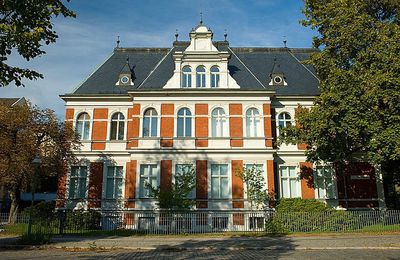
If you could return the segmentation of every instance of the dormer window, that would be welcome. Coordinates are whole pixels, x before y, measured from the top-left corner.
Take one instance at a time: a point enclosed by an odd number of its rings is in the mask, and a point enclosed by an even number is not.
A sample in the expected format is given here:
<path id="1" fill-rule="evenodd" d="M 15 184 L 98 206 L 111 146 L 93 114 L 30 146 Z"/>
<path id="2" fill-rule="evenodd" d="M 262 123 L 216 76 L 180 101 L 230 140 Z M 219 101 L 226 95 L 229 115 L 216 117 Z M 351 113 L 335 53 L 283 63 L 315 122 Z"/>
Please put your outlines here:
<path id="1" fill-rule="evenodd" d="M 286 86 L 287 84 L 287 83 L 285 79 L 284 74 L 280 67 L 280 65 L 275 57 L 273 67 L 270 74 L 270 80 L 269 85 L 272 86 Z"/>
<path id="2" fill-rule="evenodd" d="M 135 67 L 131 67 L 129 63 L 129 59 L 127 58 L 126 62 L 122 68 L 119 75 L 118 80 L 116 83 L 116 86 L 132 86 L 134 85 L 134 81 L 135 77 L 133 72 L 133 68 Z"/>
<path id="3" fill-rule="evenodd" d="M 192 86 L 192 71 L 190 67 L 188 66 L 184 66 L 182 70 L 182 88 L 191 88 Z"/>
<path id="4" fill-rule="evenodd" d="M 211 88 L 218 88 L 219 86 L 220 75 L 220 71 L 218 67 L 219 66 L 213 66 L 211 69 Z"/>
<path id="5" fill-rule="evenodd" d="M 199 88 L 204 88 L 206 85 L 206 71 L 204 66 L 198 66 L 196 69 L 196 87 Z"/>

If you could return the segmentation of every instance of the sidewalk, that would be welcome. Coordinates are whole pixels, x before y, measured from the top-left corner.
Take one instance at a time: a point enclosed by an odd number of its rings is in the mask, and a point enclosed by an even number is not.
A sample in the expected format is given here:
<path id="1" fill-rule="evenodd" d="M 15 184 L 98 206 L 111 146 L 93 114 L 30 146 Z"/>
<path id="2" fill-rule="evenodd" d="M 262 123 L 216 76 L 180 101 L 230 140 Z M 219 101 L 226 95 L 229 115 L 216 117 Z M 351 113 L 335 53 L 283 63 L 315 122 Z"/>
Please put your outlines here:
<path id="1" fill-rule="evenodd" d="M 51 244 L 42 246 L 44 248 L 98 249 L 162 250 L 180 250 L 203 249 L 232 250 L 239 250 L 243 249 L 254 250 L 289 250 L 322 249 L 326 250 L 353 249 L 400 249 L 400 235 L 373 235 L 351 234 L 343 234 L 345 235 L 301 236 L 261 237 L 226 237 L 186 236 L 182 237 L 172 236 L 141 236 L 119 237 L 114 236 L 104 237 L 59 236 L 53 237 Z M 15 243 L 16 238 L 0 238 L 0 247 L 6 248 Z"/>

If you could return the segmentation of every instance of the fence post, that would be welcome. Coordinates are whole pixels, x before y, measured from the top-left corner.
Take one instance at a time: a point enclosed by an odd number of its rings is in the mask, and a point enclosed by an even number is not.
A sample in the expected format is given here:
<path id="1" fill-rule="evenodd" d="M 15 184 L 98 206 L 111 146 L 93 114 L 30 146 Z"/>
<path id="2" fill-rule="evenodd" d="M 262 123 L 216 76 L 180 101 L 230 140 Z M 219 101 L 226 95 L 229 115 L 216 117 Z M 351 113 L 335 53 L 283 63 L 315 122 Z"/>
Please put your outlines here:
<path id="1" fill-rule="evenodd" d="M 66 210 L 64 209 L 59 211 L 58 210 L 59 222 L 59 235 L 63 235 L 64 233 L 65 222 L 66 216 Z"/>

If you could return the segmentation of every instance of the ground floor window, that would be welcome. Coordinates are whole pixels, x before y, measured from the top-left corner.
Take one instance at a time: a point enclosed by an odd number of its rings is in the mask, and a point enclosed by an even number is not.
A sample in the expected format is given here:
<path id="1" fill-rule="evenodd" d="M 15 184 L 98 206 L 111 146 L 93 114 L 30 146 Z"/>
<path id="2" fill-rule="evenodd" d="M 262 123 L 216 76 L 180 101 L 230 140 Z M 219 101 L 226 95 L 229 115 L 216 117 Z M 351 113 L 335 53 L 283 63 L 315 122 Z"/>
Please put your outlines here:
<path id="1" fill-rule="evenodd" d="M 139 198 L 148 198 L 152 197 L 149 190 L 146 186 L 147 183 L 151 185 L 152 187 L 157 188 L 158 186 L 158 169 L 157 164 L 144 164 L 140 165 L 140 172 L 139 193 Z"/>
<path id="2" fill-rule="evenodd" d="M 176 164 L 175 167 L 175 182 L 176 184 L 176 179 L 178 176 L 182 176 L 181 177 L 185 175 L 188 177 L 192 176 L 193 178 L 192 182 L 194 185 L 194 186 L 193 190 L 189 193 L 187 198 L 189 199 L 193 199 L 196 198 L 196 189 L 195 185 L 196 181 L 196 177 L 195 168 L 193 164 Z"/>
<path id="3" fill-rule="evenodd" d="M 122 198 L 123 175 L 123 167 L 121 166 L 108 166 L 107 169 L 106 191 L 106 199 L 117 199 Z"/>
<path id="4" fill-rule="evenodd" d="M 281 197 L 286 198 L 293 198 L 300 197 L 300 179 L 295 166 L 280 166 L 279 169 L 280 179 Z"/>
<path id="5" fill-rule="evenodd" d="M 81 199 L 86 197 L 87 183 L 87 166 L 72 166 L 71 169 L 69 185 L 69 198 L 74 199 Z"/>
<path id="6" fill-rule="evenodd" d="M 336 199 L 337 197 L 336 178 L 334 169 L 330 166 L 317 166 L 315 172 L 315 179 L 314 181 L 316 193 L 316 197 L 320 199 Z"/>
<path id="7" fill-rule="evenodd" d="M 228 164 L 211 164 L 211 197 L 214 199 L 228 199 L 229 197 L 229 187 L 228 168 Z"/>

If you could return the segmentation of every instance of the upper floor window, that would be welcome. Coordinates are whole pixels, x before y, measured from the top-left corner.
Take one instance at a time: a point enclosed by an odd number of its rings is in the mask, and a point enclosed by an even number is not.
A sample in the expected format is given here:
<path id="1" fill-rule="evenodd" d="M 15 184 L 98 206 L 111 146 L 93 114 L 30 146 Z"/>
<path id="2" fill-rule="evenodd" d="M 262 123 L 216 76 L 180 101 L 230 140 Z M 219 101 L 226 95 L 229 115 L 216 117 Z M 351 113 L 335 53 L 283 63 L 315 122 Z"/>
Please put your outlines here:
<path id="1" fill-rule="evenodd" d="M 213 66 L 211 69 L 211 88 L 218 88 L 219 86 L 220 75 L 220 71 L 218 67 L 219 66 Z"/>
<path id="2" fill-rule="evenodd" d="M 86 193 L 87 187 L 86 182 L 87 184 L 87 166 L 71 166 L 71 169 L 69 183 L 69 198 L 74 199 L 81 199 L 86 197 Z"/>
<path id="3" fill-rule="evenodd" d="M 329 166 L 318 166 L 316 167 L 315 176 L 315 180 L 314 182 L 317 195 L 316 197 L 320 199 L 333 199 L 337 198 L 336 190 L 336 181 L 334 168 L 333 168 Z"/>
<path id="4" fill-rule="evenodd" d="M 188 88 L 192 87 L 192 71 L 190 67 L 188 66 L 184 66 L 182 70 L 182 88 Z"/>
<path id="5" fill-rule="evenodd" d="M 111 123 L 110 136 L 110 140 L 123 140 L 124 138 L 124 129 L 125 119 L 123 114 L 119 112 L 112 114 Z"/>
<path id="6" fill-rule="evenodd" d="M 206 71 L 204 66 L 198 66 L 196 69 L 196 87 L 199 88 L 204 88 L 206 85 Z"/>
<path id="7" fill-rule="evenodd" d="M 78 116 L 76 124 L 76 131 L 80 137 L 80 140 L 87 140 L 89 139 L 90 123 L 90 116 L 86 113 L 82 113 Z"/>
<path id="8" fill-rule="evenodd" d="M 261 123 L 260 114 L 257 108 L 251 108 L 246 111 L 246 133 L 247 137 L 257 137 L 261 136 Z"/>
<path id="9" fill-rule="evenodd" d="M 106 199 L 118 199 L 122 197 L 123 177 L 123 167 L 121 166 L 109 166 L 107 169 L 106 191 Z"/>
<path id="10" fill-rule="evenodd" d="M 223 109 L 221 108 L 216 108 L 212 111 L 211 116 L 211 117 L 212 137 L 221 137 L 226 136 L 227 130 L 227 118 L 225 113 Z"/>
<path id="11" fill-rule="evenodd" d="M 191 111 L 187 108 L 182 108 L 178 111 L 177 118 L 177 136 L 180 137 L 191 137 L 192 125 Z"/>
<path id="12" fill-rule="evenodd" d="M 291 121 L 291 116 L 290 114 L 286 112 L 283 112 L 279 114 L 278 119 L 278 123 L 280 128 L 284 128 L 291 125 L 292 124 Z"/>
<path id="13" fill-rule="evenodd" d="M 146 110 L 145 109 L 143 120 L 143 137 L 156 137 L 157 135 L 157 129 L 158 115 L 155 109 L 154 108 L 150 108 Z"/>

